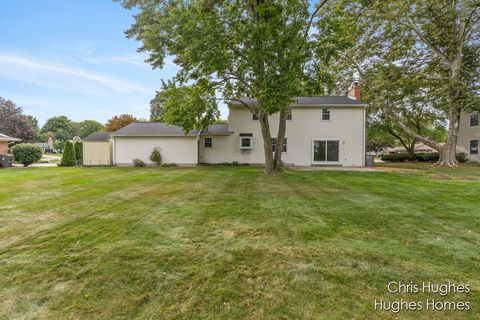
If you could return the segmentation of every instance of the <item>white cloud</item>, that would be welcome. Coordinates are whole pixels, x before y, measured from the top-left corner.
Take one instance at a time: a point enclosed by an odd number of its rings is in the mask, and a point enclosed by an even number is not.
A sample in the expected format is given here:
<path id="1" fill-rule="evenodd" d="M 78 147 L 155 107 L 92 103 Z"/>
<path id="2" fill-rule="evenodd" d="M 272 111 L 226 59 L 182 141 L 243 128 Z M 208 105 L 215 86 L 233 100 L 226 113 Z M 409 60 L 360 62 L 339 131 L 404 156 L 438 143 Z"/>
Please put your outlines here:
<path id="1" fill-rule="evenodd" d="M 124 63 L 133 65 L 139 67 L 146 68 L 150 68 L 149 64 L 145 62 L 145 56 L 138 54 L 129 54 L 127 55 L 108 56 L 100 57 L 83 57 L 82 59 L 85 61 L 96 64 L 107 63 Z"/>
<path id="2" fill-rule="evenodd" d="M 106 89 L 118 93 L 129 93 L 133 92 L 152 93 L 151 89 L 145 87 L 126 80 L 86 69 L 78 68 L 60 64 L 53 63 L 49 61 L 4 54 L 0 54 L 0 77 L 10 78 L 37 85 L 61 89 L 67 91 L 77 91 L 93 95 L 103 95 Z"/>

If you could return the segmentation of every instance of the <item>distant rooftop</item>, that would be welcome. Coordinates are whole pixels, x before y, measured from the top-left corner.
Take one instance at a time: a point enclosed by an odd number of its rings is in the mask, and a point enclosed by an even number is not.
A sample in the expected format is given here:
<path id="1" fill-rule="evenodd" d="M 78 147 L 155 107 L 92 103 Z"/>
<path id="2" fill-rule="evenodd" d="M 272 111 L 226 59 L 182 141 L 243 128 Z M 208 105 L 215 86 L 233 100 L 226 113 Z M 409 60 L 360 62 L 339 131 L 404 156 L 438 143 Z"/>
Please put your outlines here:
<path id="1" fill-rule="evenodd" d="M 347 96 L 311 96 L 307 97 L 294 97 L 291 106 L 345 106 L 360 107 L 367 106 L 367 104 L 363 102 L 354 99 Z M 233 105 L 242 105 L 242 102 L 250 106 L 258 105 L 258 100 L 244 97 L 239 99 L 242 101 L 232 100 L 231 103 Z"/>

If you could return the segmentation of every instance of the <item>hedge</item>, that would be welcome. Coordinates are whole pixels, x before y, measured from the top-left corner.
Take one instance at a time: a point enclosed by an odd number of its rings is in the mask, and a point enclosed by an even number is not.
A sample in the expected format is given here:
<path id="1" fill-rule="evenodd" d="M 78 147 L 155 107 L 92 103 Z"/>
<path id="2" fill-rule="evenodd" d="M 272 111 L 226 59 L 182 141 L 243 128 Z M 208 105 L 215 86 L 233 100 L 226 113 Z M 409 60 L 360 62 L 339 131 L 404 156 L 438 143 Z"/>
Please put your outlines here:
<path id="1" fill-rule="evenodd" d="M 393 162 L 402 162 L 411 160 L 410 154 L 406 153 L 398 153 L 396 154 L 389 154 L 381 156 L 382 161 Z M 439 160 L 439 155 L 437 151 L 432 153 L 421 153 L 415 154 L 415 161 L 424 162 L 435 162 Z M 457 153 L 456 156 L 457 160 L 461 163 L 466 162 L 468 159 L 466 153 Z"/>

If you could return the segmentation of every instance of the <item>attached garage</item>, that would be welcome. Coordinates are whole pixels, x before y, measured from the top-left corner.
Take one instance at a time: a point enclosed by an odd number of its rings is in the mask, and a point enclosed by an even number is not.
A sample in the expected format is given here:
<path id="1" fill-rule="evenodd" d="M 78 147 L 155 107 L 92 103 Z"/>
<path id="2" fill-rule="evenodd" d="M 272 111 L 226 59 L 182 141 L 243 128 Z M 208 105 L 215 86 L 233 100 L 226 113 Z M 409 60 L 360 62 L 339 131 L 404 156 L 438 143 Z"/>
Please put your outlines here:
<path id="1" fill-rule="evenodd" d="M 113 141 L 111 138 L 111 132 L 97 132 L 90 135 L 83 140 L 83 166 L 111 166 L 113 163 Z"/>
<path id="2" fill-rule="evenodd" d="M 132 166 L 134 159 L 142 160 L 145 164 L 149 165 L 153 164 L 150 158 L 151 153 L 155 147 L 159 149 L 163 163 L 175 164 L 186 166 L 195 165 L 198 163 L 197 138 L 198 132 L 194 130 L 185 134 L 182 128 L 161 122 L 147 122 L 143 123 L 132 123 L 112 134 L 114 142 L 113 152 L 114 164 L 118 166 Z"/>

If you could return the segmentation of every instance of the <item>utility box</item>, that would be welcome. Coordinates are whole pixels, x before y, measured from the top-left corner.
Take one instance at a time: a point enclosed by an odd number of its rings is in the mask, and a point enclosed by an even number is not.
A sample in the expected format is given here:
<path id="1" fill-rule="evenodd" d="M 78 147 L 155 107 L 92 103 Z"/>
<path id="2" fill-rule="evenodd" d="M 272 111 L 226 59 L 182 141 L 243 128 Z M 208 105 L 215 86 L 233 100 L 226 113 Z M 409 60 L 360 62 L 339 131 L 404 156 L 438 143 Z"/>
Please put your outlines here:
<path id="1" fill-rule="evenodd" d="M 365 162 L 365 166 L 368 167 L 373 167 L 374 165 L 374 155 L 366 155 Z"/>
<path id="2" fill-rule="evenodd" d="M 0 167 L 4 168 L 11 167 L 12 165 L 13 157 L 9 155 L 0 155 Z"/>

